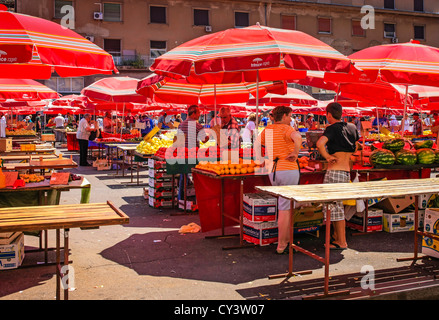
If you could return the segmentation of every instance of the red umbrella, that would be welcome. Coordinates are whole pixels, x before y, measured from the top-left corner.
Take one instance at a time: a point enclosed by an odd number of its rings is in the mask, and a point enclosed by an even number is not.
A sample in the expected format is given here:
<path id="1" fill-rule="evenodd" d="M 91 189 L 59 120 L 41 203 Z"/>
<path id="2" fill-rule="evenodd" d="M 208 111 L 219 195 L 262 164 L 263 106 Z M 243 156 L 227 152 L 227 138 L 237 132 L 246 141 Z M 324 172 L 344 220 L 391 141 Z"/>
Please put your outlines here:
<path id="1" fill-rule="evenodd" d="M 128 77 L 109 77 L 97 81 L 90 85 L 84 88 L 81 92 L 81 94 L 93 100 L 109 101 L 119 103 L 129 102 L 134 103 L 145 103 L 149 100 L 146 97 L 136 92 L 138 85 L 139 79 Z"/>
<path id="2" fill-rule="evenodd" d="M 263 96 L 269 92 L 275 92 L 286 93 L 286 82 L 263 81 L 258 84 L 249 82 L 222 84 L 206 84 L 190 83 L 185 79 L 176 80 L 153 74 L 138 82 L 137 92 L 157 102 L 189 104 L 222 104 L 240 102 L 248 102 L 250 94 L 254 96 L 258 95 Z"/>
<path id="3" fill-rule="evenodd" d="M 171 50 L 157 58 L 150 69 L 158 74 L 177 77 L 179 76 L 188 77 L 192 75 L 191 70 L 198 77 L 205 76 L 204 81 L 212 83 L 240 82 L 244 80 L 251 82 L 270 80 L 284 80 L 302 78 L 306 75 L 306 70 L 345 72 L 349 72 L 352 65 L 349 59 L 339 52 L 323 42 L 301 31 L 272 28 L 256 25 L 245 28 L 233 28 L 200 37 L 187 42 Z"/>
<path id="4" fill-rule="evenodd" d="M 383 45 L 376 46 L 364 49 L 353 54 L 350 57 L 357 67 L 361 69 L 367 74 L 378 73 L 382 80 L 390 83 L 406 85 L 406 96 L 408 99 L 408 85 L 418 85 L 439 86 L 439 48 L 423 45 L 413 40 L 407 43 L 403 43 Z M 407 116 L 404 112 L 403 122 Z M 408 105 L 406 100 L 405 107 Z"/>
<path id="5" fill-rule="evenodd" d="M 55 99 L 61 97 L 57 92 L 42 84 L 34 80 L 28 79 L 0 79 L 0 101 L 4 101 L 10 99 L 18 101 L 30 101 L 50 99 Z"/>
<path id="6" fill-rule="evenodd" d="M 1 78 L 36 79 L 49 79 L 54 71 L 61 77 L 73 77 L 97 74 L 107 74 L 118 73 L 111 55 L 83 37 L 71 30 L 51 21 L 31 16 L 7 11 L 6 6 L 0 4 L 0 74 Z"/>
<path id="7" fill-rule="evenodd" d="M 301 90 L 294 88 L 288 87 L 286 95 L 279 95 L 270 93 L 259 99 L 259 103 L 266 106 L 288 105 L 288 106 L 292 105 L 297 106 L 304 106 L 317 105 L 318 100 Z M 249 105 L 256 105 L 256 99 L 251 99 L 246 103 Z"/>

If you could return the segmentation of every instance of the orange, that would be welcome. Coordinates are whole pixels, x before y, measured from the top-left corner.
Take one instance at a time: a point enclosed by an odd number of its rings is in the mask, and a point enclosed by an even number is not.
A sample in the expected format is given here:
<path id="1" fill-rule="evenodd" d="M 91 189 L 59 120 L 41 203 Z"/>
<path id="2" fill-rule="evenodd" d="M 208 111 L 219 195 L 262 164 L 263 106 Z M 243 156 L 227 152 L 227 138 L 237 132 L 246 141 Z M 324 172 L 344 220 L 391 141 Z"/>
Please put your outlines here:
<path id="1" fill-rule="evenodd" d="M 230 174 L 233 175 L 236 173 L 235 169 L 230 169 Z"/>
<path id="2" fill-rule="evenodd" d="M 230 174 L 230 171 L 227 167 L 224 171 L 224 172 L 226 175 Z"/>
<path id="3" fill-rule="evenodd" d="M 248 166 L 247 172 L 250 173 L 254 173 L 254 167 L 250 166 L 249 168 Z"/>
<path id="4" fill-rule="evenodd" d="M 241 169 L 242 167 L 242 165 L 240 164 L 236 164 L 236 169 Z"/>
<path id="5" fill-rule="evenodd" d="M 249 171 L 245 168 L 242 168 L 241 170 L 241 174 L 245 174 Z"/>

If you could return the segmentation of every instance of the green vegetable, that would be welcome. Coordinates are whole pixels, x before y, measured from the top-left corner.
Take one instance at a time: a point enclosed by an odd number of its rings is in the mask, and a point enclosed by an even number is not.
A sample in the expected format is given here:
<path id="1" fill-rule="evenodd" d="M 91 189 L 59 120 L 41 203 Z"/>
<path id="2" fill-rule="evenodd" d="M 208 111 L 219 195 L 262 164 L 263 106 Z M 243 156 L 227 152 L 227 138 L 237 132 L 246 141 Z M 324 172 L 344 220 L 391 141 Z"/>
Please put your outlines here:
<path id="1" fill-rule="evenodd" d="M 432 149 L 428 148 L 421 148 L 416 151 L 417 153 L 417 162 L 420 164 L 431 164 L 435 162 L 436 155 L 434 151 Z"/>
<path id="2" fill-rule="evenodd" d="M 431 140 L 423 140 L 425 141 L 420 141 L 415 143 L 414 145 L 415 149 L 430 148 L 434 147 L 433 146 L 433 141 Z"/>
<path id="3" fill-rule="evenodd" d="M 369 159 L 370 163 L 374 166 L 390 166 L 394 164 L 396 159 L 396 158 L 393 152 L 389 150 L 385 149 L 378 149 L 376 150 L 375 150 L 370 154 Z"/>
<path id="4" fill-rule="evenodd" d="M 404 139 L 391 139 L 393 140 L 388 140 L 383 143 L 383 149 L 385 149 L 389 150 L 393 152 L 396 152 L 400 150 L 405 146 L 405 142 Z"/>
<path id="5" fill-rule="evenodd" d="M 415 151 L 403 149 L 395 153 L 396 161 L 397 164 L 408 165 L 415 165 L 417 162 L 417 155 L 416 151 Z"/>

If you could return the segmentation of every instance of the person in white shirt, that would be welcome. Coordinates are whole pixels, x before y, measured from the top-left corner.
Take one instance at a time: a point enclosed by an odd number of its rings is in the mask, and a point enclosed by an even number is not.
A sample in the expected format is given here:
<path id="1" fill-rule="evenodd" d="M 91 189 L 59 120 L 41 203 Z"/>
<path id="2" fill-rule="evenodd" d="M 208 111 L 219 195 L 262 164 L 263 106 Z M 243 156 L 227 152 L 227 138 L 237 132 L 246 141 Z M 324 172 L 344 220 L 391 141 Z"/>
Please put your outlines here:
<path id="1" fill-rule="evenodd" d="M 244 143 L 246 143 L 251 144 L 252 142 L 253 137 L 256 131 L 256 115 L 253 113 L 249 115 L 247 123 L 243 131 L 242 138 Z"/>
<path id="2" fill-rule="evenodd" d="M 292 127 L 297 131 L 298 130 L 298 126 L 296 121 L 294 117 L 295 116 L 291 116 L 291 120 L 290 125 Z"/>
<path id="3" fill-rule="evenodd" d="M 79 123 L 76 136 L 79 144 L 80 157 L 80 161 L 79 166 L 90 166 L 87 161 L 88 146 L 89 142 L 90 133 L 97 130 L 93 124 L 92 126 L 91 119 L 91 115 L 88 113 L 86 113 Z"/>
<path id="4" fill-rule="evenodd" d="M 392 115 L 390 119 L 392 120 L 390 121 L 389 125 L 391 129 L 391 132 L 394 132 L 399 130 L 400 126 L 398 120 L 396 120 L 396 116 L 394 115 Z"/>
<path id="5" fill-rule="evenodd" d="M 6 129 L 7 123 L 6 118 L 3 112 L 0 112 L 0 136 L 1 138 L 5 138 L 6 136 Z"/>
<path id="6" fill-rule="evenodd" d="M 64 129 L 65 127 L 65 118 L 59 113 L 57 117 L 54 118 L 55 128 L 58 129 Z M 65 141 L 64 134 L 65 136 L 64 132 L 58 131 L 60 130 L 55 130 L 55 134 L 56 142 L 63 142 Z"/>

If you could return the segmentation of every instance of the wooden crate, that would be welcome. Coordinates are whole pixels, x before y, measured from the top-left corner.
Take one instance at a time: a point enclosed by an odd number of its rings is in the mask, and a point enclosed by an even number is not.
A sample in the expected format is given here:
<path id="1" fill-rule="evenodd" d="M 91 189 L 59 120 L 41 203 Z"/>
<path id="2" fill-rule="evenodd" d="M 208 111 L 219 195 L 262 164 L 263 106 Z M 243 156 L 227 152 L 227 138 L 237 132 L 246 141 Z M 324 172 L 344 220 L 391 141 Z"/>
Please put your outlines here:
<path id="1" fill-rule="evenodd" d="M 12 151 L 12 138 L 0 138 L 0 152 L 5 152 Z"/>

